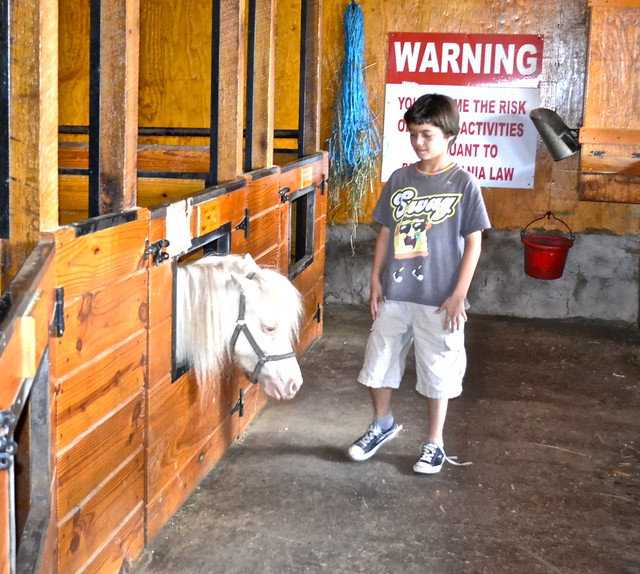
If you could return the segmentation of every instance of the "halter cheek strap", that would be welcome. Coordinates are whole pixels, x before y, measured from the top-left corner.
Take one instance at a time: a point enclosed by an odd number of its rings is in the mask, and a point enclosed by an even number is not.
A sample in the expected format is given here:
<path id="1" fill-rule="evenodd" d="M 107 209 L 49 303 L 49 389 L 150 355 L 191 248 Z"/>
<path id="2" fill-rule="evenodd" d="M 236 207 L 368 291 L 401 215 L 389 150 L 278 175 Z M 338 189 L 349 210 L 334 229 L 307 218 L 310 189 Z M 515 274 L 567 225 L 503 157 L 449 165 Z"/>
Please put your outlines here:
<path id="1" fill-rule="evenodd" d="M 295 357 L 295 352 L 291 352 L 277 355 L 269 355 L 263 351 L 251 333 L 246 324 L 245 318 L 246 306 L 246 295 L 241 291 L 239 303 L 239 310 L 238 317 L 235 328 L 230 341 L 230 351 L 233 353 L 238 339 L 241 333 L 244 334 L 256 355 L 258 360 L 251 375 L 245 371 L 247 378 L 254 384 L 258 383 L 258 378 L 261 370 L 266 362 L 282 360 Z M 256 275 L 253 271 L 246 276 L 250 280 Z"/>

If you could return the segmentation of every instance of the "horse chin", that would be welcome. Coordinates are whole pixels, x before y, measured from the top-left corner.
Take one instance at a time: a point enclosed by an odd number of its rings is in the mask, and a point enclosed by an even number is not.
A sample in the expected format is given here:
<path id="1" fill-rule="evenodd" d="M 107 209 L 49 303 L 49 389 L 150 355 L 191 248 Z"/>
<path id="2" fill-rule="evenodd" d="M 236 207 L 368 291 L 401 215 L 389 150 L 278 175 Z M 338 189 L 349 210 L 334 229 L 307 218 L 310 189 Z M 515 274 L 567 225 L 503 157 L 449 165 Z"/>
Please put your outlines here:
<path id="1" fill-rule="evenodd" d="M 265 394 L 270 397 L 277 400 L 290 400 L 296 395 L 301 385 L 301 382 L 299 383 L 292 381 L 283 385 L 281 381 L 277 382 L 271 381 L 265 381 L 262 385 Z"/>

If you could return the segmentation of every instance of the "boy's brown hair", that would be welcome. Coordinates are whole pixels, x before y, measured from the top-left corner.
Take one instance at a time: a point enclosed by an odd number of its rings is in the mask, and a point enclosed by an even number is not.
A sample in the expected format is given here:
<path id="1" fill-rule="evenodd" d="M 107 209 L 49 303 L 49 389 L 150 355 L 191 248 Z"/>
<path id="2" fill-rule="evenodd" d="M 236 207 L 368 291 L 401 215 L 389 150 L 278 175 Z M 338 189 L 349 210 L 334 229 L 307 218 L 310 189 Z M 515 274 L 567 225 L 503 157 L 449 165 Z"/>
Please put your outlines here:
<path id="1" fill-rule="evenodd" d="M 459 121 L 459 114 L 456 102 L 448 96 L 440 94 L 425 94 L 417 99 L 409 109 L 405 112 L 404 117 L 405 122 L 408 128 L 409 124 L 419 125 L 424 124 L 430 124 L 441 129 L 445 137 L 453 136 L 457 136 L 460 130 Z M 455 138 L 451 142 L 455 142 Z"/>

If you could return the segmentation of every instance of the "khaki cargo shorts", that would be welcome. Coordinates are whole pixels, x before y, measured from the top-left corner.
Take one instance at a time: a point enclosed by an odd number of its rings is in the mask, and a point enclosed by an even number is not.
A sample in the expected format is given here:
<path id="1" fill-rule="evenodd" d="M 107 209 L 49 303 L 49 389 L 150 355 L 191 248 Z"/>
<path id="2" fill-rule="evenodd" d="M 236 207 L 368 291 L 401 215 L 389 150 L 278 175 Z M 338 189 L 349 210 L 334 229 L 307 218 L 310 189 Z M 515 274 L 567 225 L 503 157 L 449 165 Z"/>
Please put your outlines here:
<path id="1" fill-rule="evenodd" d="M 417 380 L 416 385 L 417 392 L 429 398 L 440 399 L 450 399 L 459 396 L 462 391 L 462 380 L 466 367 L 466 353 L 464 345 L 464 333 L 462 329 L 452 333 L 443 329 L 445 313 L 436 314 L 437 307 L 405 302 L 387 300 L 380 305 L 380 315 L 373 323 L 366 349 L 364 362 L 357 381 L 371 388 L 388 387 L 398 389 L 405 370 L 406 359 L 412 343 L 414 347 Z"/>

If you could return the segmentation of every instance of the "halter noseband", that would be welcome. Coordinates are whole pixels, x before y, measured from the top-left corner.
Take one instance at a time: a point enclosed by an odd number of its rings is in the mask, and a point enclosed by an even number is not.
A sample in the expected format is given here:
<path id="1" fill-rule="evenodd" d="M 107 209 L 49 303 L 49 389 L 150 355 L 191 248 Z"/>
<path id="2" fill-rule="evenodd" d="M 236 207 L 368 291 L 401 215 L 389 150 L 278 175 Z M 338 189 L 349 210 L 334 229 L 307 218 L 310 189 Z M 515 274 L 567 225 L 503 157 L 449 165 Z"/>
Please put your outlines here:
<path id="1" fill-rule="evenodd" d="M 295 352 L 291 352 L 277 355 L 269 355 L 263 351 L 251 333 L 245 322 L 246 300 L 245 294 L 241 290 L 239 302 L 239 312 L 235 328 L 230 341 L 230 350 L 232 354 L 240 334 L 243 333 L 250 344 L 258 359 L 253 371 L 251 374 L 245 371 L 247 378 L 254 384 L 258 383 L 258 378 L 261 370 L 266 362 L 282 360 L 295 357 Z M 255 272 L 250 272 L 246 277 L 250 280 L 255 276 Z"/>

